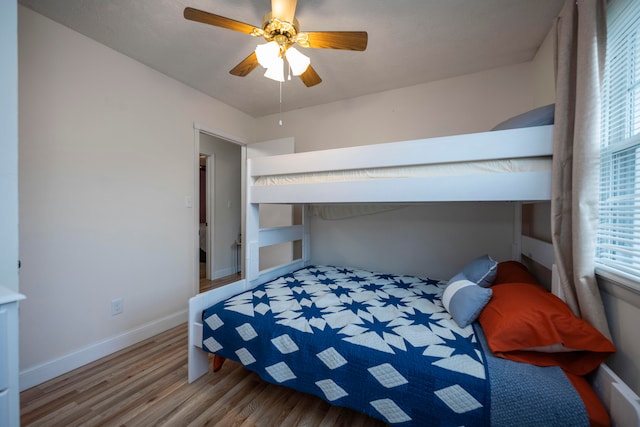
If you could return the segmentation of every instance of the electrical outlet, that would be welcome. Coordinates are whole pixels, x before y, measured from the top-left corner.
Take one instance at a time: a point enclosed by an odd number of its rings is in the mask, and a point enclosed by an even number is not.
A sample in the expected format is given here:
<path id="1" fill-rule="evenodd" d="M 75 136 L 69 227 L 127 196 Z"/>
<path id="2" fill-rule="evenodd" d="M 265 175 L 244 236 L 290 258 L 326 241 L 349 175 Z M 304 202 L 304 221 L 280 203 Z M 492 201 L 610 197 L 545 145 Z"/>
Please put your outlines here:
<path id="1" fill-rule="evenodd" d="M 122 313 L 123 311 L 123 298 L 121 297 L 119 298 L 113 299 L 111 302 L 111 315 L 114 316 Z"/>

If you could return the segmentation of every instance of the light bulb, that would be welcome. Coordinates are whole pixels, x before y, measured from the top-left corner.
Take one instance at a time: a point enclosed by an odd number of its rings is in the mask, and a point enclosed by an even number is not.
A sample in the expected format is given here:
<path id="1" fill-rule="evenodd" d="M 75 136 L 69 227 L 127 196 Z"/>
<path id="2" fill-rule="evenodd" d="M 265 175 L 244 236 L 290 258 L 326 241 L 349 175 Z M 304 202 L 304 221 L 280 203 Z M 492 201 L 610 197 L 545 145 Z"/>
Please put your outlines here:
<path id="1" fill-rule="evenodd" d="M 295 48 L 292 47 L 287 50 L 285 54 L 291 68 L 291 70 L 294 76 L 298 76 L 304 73 L 307 69 L 310 64 L 310 58 L 305 55 L 301 53 Z"/>
<path id="2" fill-rule="evenodd" d="M 259 64 L 265 68 L 269 68 L 279 58 L 280 48 L 277 42 L 272 41 L 267 43 L 263 44 L 257 46 L 255 50 L 256 56 Z"/>
<path id="3" fill-rule="evenodd" d="M 284 82 L 284 63 L 283 58 L 277 57 L 275 61 L 268 67 L 264 75 L 266 77 L 279 82 Z"/>

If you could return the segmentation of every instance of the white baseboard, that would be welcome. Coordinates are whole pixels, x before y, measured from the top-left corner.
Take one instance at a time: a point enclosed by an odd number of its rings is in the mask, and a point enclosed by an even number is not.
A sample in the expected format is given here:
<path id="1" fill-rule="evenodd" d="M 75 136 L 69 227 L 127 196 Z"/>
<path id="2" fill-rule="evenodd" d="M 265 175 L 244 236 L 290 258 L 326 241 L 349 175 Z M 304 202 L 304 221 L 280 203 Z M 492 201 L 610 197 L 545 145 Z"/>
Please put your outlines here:
<path id="1" fill-rule="evenodd" d="M 237 273 L 237 271 L 232 267 L 227 267 L 229 268 L 219 269 L 221 270 L 216 270 L 213 275 L 213 280 L 232 275 Z"/>
<path id="2" fill-rule="evenodd" d="M 20 391 L 30 388 L 94 361 L 139 342 L 186 322 L 188 311 L 184 310 L 145 324 L 116 336 L 96 343 L 58 358 L 20 372 Z"/>

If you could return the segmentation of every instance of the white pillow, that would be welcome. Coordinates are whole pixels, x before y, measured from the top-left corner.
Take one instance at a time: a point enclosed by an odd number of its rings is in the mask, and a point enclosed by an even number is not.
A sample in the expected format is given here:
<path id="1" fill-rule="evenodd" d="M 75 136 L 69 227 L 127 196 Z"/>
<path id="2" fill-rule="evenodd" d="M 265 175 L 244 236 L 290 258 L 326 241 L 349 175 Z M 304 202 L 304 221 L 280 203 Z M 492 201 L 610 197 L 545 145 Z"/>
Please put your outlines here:
<path id="1" fill-rule="evenodd" d="M 448 284 L 443 292 L 442 301 L 444 307 L 450 314 L 459 326 L 463 328 L 475 321 L 492 296 L 492 290 L 489 288 L 484 288 L 471 281 L 462 278 L 461 280 L 453 281 Z"/>

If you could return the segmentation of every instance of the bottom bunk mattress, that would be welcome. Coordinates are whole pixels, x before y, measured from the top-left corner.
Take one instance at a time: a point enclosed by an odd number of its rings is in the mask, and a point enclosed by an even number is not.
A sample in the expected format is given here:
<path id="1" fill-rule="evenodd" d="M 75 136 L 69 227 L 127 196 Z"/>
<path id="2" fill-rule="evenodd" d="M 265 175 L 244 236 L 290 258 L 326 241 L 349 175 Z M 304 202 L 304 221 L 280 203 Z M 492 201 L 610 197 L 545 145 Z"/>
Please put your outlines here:
<path id="1" fill-rule="evenodd" d="M 310 266 L 283 276 L 208 308 L 203 314 L 203 349 L 223 357 L 238 361 L 267 381 L 319 396 L 332 404 L 352 408 L 393 425 L 468 426 L 505 425 L 590 425 L 580 397 L 562 371 L 555 367 L 543 368 L 496 358 L 491 355 L 478 324 L 460 328 L 444 308 L 441 299 L 445 283 L 427 278 L 379 273 L 329 266 Z"/>

